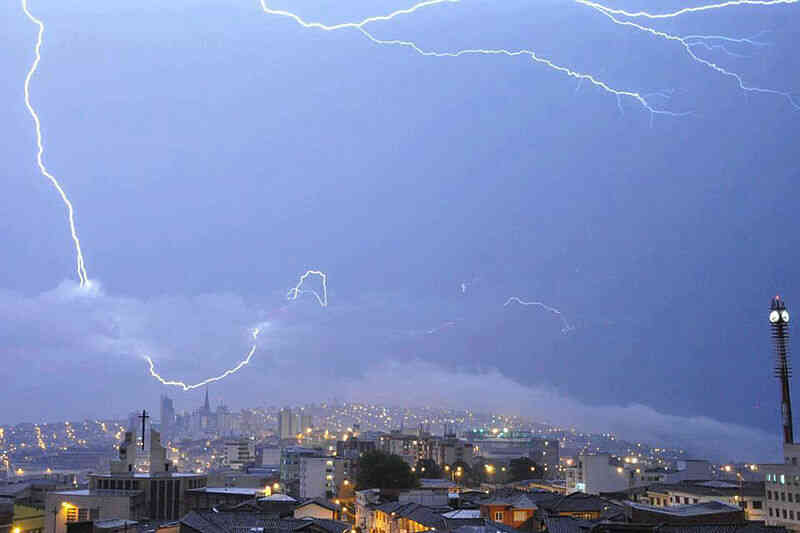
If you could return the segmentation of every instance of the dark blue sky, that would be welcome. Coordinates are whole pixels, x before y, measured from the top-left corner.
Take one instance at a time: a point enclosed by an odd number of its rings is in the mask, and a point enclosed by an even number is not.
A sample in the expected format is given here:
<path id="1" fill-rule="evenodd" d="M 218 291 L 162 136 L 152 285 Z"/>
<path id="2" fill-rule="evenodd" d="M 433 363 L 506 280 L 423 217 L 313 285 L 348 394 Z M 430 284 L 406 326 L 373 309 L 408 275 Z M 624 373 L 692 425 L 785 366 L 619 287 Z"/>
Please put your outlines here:
<path id="1" fill-rule="evenodd" d="M 103 286 L 101 295 L 76 297 L 64 279 L 74 279 L 74 257 L 60 200 L 36 169 L 34 127 L 22 101 L 22 84 L 33 57 L 35 27 L 13 2 L 0 11 L 8 37 L 0 91 L 2 181 L 0 236 L 5 268 L 0 269 L 0 345 L 7 399 L 25 396 L 25 403 L 0 410 L 2 422 L 118 414 L 155 401 L 161 389 L 148 375 L 141 358 L 147 352 L 169 376 L 197 381 L 230 367 L 247 352 L 248 328 L 269 322 L 252 365 L 212 389 L 212 396 L 235 407 L 340 397 L 362 399 L 386 386 L 387 373 L 412 371 L 443 376 L 418 386 L 450 389 L 448 383 L 483 378 L 487 388 L 523 384 L 512 408 L 553 420 L 547 402 L 523 408 L 526 389 L 566 398 L 585 414 L 554 413 L 579 424 L 593 408 L 609 408 L 598 424 L 617 425 L 615 406 L 646 406 L 665 430 L 692 416 L 765 431 L 778 440 L 778 388 L 774 380 L 766 318 L 769 300 L 776 292 L 800 306 L 800 293 L 790 278 L 800 268 L 797 236 L 798 113 L 779 96 L 744 94 L 733 81 L 692 62 L 680 45 L 614 25 L 599 13 L 571 2 L 459 2 L 368 26 L 379 39 L 411 39 L 428 49 L 525 48 L 623 89 L 673 94 L 652 102 L 689 116 L 653 118 L 632 99 L 616 97 L 520 57 L 423 58 L 407 49 L 375 45 L 355 30 L 322 33 L 261 12 L 258 2 L 180 1 L 167 10 L 155 2 L 69 7 L 51 0 L 30 0 L 30 10 L 46 24 L 42 61 L 32 83 L 32 100 L 42 119 L 48 168 L 61 179 L 74 204 L 90 277 Z M 678 34 L 752 35 L 764 30 L 769 47 L 735 48 L 747 58 L 697 52 L 741 73 L 749 83 L 785 91 L 800 89 L 797 6 L 729 9 L 662 22 L 658 28 Z M 335 23 L 393 11 L 408 4 L 385 0 L 377 2 L 275 4 L 313 20 Z M 331 307 L 319 310 L 309 296 L 285 306 L 285 293 L 309 267 L 328 272 Z M 543 302 L 560 310 L 576 330 L 563 335 L 558 317 L 535 307 L 502 306 L 510 295 Z M 180 407 L 192 407 L 198 394 L 174 391 Z M 718 425 L 699 427 L 697 439 L 711 439 Z M 441 402 L 477 402 L 453 392 Z M 405 390 L 383 399 L 413 403 Z M 627 420 L 623 429 L 638 438 L 636 421 Z M 614 6 L 635 9 L 645 4 L 617 2 Z"/>

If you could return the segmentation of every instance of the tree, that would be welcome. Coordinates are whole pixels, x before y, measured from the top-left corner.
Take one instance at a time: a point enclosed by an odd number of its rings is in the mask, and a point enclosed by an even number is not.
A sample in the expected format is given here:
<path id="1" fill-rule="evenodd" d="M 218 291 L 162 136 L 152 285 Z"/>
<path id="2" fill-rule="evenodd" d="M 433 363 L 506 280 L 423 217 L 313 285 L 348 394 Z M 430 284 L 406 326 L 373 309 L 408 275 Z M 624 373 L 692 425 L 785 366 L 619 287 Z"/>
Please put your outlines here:
<path id="1" fill-rule="evenodd" d="M 442 471 L 436 462 L 431 459 L 423 459 L 418 461 L 415 467 L 416 475 L 420 478 L 438 478 L 442 477 Z"/>
<path id="2" fill-rule="evenodd" d="M 512 481 L 518 481 L 535 478 L 541 478 L 543 474 L 543 468 L 527 457 L 519 457 L 521 458 L 512 459 L 509 463 L 510 477 Z"/>
<path id="3" fill-rule="evenodd" d="M 380 451 L 371 451 L 363 454 L 358 461 L 356 485 L 359 490 L 372 488 L 389 489 L 405 489 L 417 487 L 418 481 L 410 467 L 401 457 Z"/>

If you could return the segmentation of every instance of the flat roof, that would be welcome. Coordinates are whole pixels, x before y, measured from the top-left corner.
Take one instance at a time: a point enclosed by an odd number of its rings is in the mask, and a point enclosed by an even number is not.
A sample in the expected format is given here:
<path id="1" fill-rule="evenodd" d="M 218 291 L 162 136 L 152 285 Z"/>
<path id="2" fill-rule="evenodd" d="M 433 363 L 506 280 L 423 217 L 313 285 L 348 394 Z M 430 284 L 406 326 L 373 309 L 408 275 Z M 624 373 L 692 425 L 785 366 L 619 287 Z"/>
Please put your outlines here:
<path id="1" fill-rule="evenodd" d="M 741 508 L 715 501 L 711 501 L 702 503 L 685 505 L 676 505 L 665 507 L 661 507 L 627 501 L 626 500 L 625 505 L 640 510 L 660 514 L 682 517 L 697 516 L 730 512 L 742 512 Z"/>
<path id="2" fill-rule="evenodd" d="M 105 520 L 98 520 L 94 522 L 94 527 L 104 529 L 114 528 L 137 525 L 138 522 L 130 520 L 120 519 L 109 519 Z"/>
<path id="3" fill-rule="evenodd" d="M 151 478 L 155 479 L 172 477 L 173 478 L 205 477 L 207 475 L 205 474 L 174 472 L 164 472 L 160 473 L 133 473 L 133 475 L 126 473 L 114 474 L 116 473 L 93 473 L 88 475 L 91 477 L 96 477 L 122 479 L 147 479 Z"/>
<path id="4" fill-rule="evenodd" d="M 200 493 L 223 494 L 231 494 L 255 496 L 259 494 L 263 494 L 266 490 L 255 488 L 233 487 L 203 487 L 201 488 L 191 489 L 186 492 L 193 493 Z"/>

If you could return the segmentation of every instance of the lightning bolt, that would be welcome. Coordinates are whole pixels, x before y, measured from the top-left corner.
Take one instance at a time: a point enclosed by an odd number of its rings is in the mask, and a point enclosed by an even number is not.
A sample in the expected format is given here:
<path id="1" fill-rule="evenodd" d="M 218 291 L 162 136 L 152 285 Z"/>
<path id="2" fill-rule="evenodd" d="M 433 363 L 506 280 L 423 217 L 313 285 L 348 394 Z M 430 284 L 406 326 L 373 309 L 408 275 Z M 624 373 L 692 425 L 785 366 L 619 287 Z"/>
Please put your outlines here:
<path id="1" fill-rule="evenodd" d="M 642 11 L 634 12 L 630 12 L 620 9 L 612 9 L 595 2 L 587 0 L 575 0 L 579 3 L 587 5 L 596 9 L 601 9 L 611 14 L 632 18 L 664 19 L 677 17 L 685 14 L 701 12 L 739 6 L 771 6 L 783 4 L 794 4 L 800 2 L 800 0 L 732 0 L 724 2 L 684 8 L 672 12 L 660 13 L 653 13 Z"/>
<path id="2" fill-rule="evenodd" d="M 329 25 L 317 22 L 308 22 L 292 12 L 268 8 L 265 0 L 261 0 L 262 11 L 266 13 L 290 18 L 305 28 L 332 31 L 344 29 L 357 29 L 373 43 L 381 45 L 405 47 L 424 57 L 453 58 L 470 55 L 506 56 L 510 57 L 527 56 L 534 62 L 579 80 L 584 80 L 608 93 L 621 97 L 627 97 L 635 100 L 652 114 L 660 114 L 674 116 L 683 116 L 689 113 L 676 113 L 658 109 L 652 106 L 644 96 L 638 92 L 613 88 L 607 83 L 590 74 L 577 71 L 540 56 L 535 51 L 524 49 L 515 50 L 501 49 L 485 49 L 479 48 L 450 51 L 437 51 L 425 50 L 412 41 L 379 39 L 365 29 L 366 25 L 373 22 L 389 20 L 399 15 L 412 13 L 424 7 L 445 3 L 456 3 L 460 0 L 431 0 L 419 3 L 409 8 L 396 11 L 387 15 L 370 17 L 358 22 L 351 22 Z"/>
<path id="3" fill-rule="evenodd" d="M 455 58 L 468 55 L 475 55 L 506 56 L 511 57 L 526 56 L 536 63 L 581 81 L 586 81 L 606 92 L 617 97 L 627 97 L 636 101 L 653 115 L 685 116 L 689 113 L 677 113 L 659 109 L 653 107 L 643 94 L 633 91 L 616 89 L 605 82 L 588 73 L 580 72 L 556 63 L 549 59 L 538 55 L 534 50 L 522 49 L 511 50 L 505 49 L 486 49 L 476 48 L 445 52 L 424 50 L 412 41 L 378 39 L 362 27 L 358 27 L 359 31 L 376 44 L 400 46 L 410 48 L 421 56 L 443 58 Z"/>
<path id="4" fill-rule="evenodd" d="M 219 381 L 232 374 L 249 364 L 251 359 L 255 353 L 257 346 L 256 341 L 262 329 L 257 327 L 252 331 L 253 344 L 245 358 L 232 368 L 225 371 L 221 374 L 204 380 L 198 383 L 189 385 L 181 381 L 173 380 L 167 380 L 155 371 L 154 364 L 151 358 L 145 355 L 144 357 L 149 366 L 149 371 L 152 377 L 156 378 L 162 385 L 180 387 L 183 391 L 187 391 L 201 387 L 214 382 Z"/>
<path id="5" fill-rule="evenodd" d="M 76 253 L 77 273 L 81 287 L 86 287 L 89 281 L 85 266 L 80 240 L 77 233 L 73 206 L 61 184 L 47 169 L 43 161 L 43 155 L 44 151 L 40 120 L 30 100 L 30 83 L 41 59 L 41 51 L 44 29 L 44 24 L 29 11 L 27 5 L 27 0 L 21 0 L 22 9 L 27 17 L 38 26 L 38 31 L 35 49 L 35 58 L 26 76 L 24 84 L 24 96 L 25 104 L 34 121 L 35 127 L 37 147 L 37 164 L 41 173 L 49 180 L 60 196 L 67 209 L 69 226 Z"/>
<path id="6" fill-rule="evenodd" d="M 511 303 L 517 303 L 523 306 L 536 306 L 541 308 L 556 315 L 561 319 L 563 326 L 561 331 L 565 335 L 576 328 L 569 323 L 561 312 L 557 309 L 540 302 L 533 302 L 525 301 L 517 297 L 511 297 L 505 302 L 504 307 L 508 307 Z"/>
<path id="7" fill-rule="evenodd" d="M 216 376 L 208 378 L 200 382 L 191 385 L 179 380 L 168 380 L 161 376 L 155 369 L 154 362 L 149 356 L 145 355 L 144 358 L 148 363 L 150 375 L 158 380 L 162 385 L 179 387 L 184 391 L 192 390 L 223 379 L 232 374 L 236 373 L 245 366 L 249 364 L 257 349 L 257 340 L 262 328 L 258 327 L 252 331 L 253 344 L 249 351 L 244 359 L 240 361 L 233 367 Z M 308 270 L 301 276 L 299 281 L 296 286 L 289 290 L 288 300 L 296 300 L 299 295 L 307 293 L 313 294 L 316 298 L 320 306 L 324 308 L 328 306 L 327 290 L 327 276 L 324 272 L 317 270 Z M 322 283 L 322 297 L 314 290 L 301 288 L 307 278 L 313 275 L 320 276 Z"/>
<path id="8" fill-rule="evenodd" d="M 461 0 L 427 0 L 416 4 L 409 8 L 398 10 L 386 15 L 369 17 L 359 22 L 349 22 L 332 25 L 328 25 L 317 22 L 307 22 L 297 15 L 288 11 L 271 9 L 266 4 L 266 0 L 260 0 L 261 6 L 264 13 L 272 15 L 287 17 L 293 20 L 303 27 L 311 29 L 319 29 L 327 31 L 333 31 L 350 28 L 350 29 L 361 28 L 367 24 L 374 22 L 390 20 L 400 15 L 410 14 L 422 8 L 444 3 L 457 3 Z"/>
<path id="9" fill-rule="evenodd" d="M 77 256 L 77 272 L 81 288 L 89 287 L 91 284 L 87 274 L 80 241 L 77 233 L 73 206 L 61 184 L 47 169 L 43 161 L 43 144 L 40 119 L 30 101 L 30 82 L 41 60 L 41 51 L 44 29 L 44 24 L 29 11 L 26 0 L 21 0 L 22 9 L 27 17 L 39 27 L 35 49 L 35 58 L 25 79 L 24 88 L 25 104 L 34 121 L 37 141 L 37 164 L 42 174 L 48 179 L 58 192 L 67 209 L 69 225 Z M 148 364 L 150 374 L 164 385 L 179 387 L 187 391 L 221 380 L 238 371 L 249 363 L 255 353 L 257 346 L 256 341 L 261 330 L 257 327 L 252 334 L 254 343 L 244 359 L 238 362 L 235 366 L 219 375 L 204 380 L 195 384 L 187 384 L 181 381 L 164 379 L 156 370 L 153 360 L 147 355 L 143 356 Z M 290 299 L 295 300 L 299 294 L 311 293 L 315 296 L 322 307 L 327 307 L 327 275 L 320 271 L 308 270 L 300 279 L 299 283 L 290 292 Z M 422 7 L 444 2 L 454 2 L 459 0 L 429 0 L 411 8 L 394 12 L 389 15 L 367 19 L 360 24 L 381 20 L 388 20 L 398 15 L 412 12 Z M 316 291 L 300 289 L 303 283 L 309 275 L 321 276 L 323 291 L 322 297 Z M 310 27 L 319 27 L 323 29 L 337 29 L 351 26 L 349 24 L 328 27 L 311 23 Z M 272 14 L 290 14 L 277 11 Z M 299 23 L 304 24 L 302 20 L 295 18 Z M 267 10 L 266 6 L 262 2 L 262 6 Z"/>
<path id="10" fill-rule="evenodd" d="M 316 270 L 307 270 L 300 278 L 297 284 L 287 292 L 287 299 L 293 301 L 303 294 L 312 294 L 318 302 L 320 306 L 324 308 L 328 306 L 327 285 L 327 276 L 324 272 Z M 308 277 L 313 275 L 320 277 L 322 285 L 322 296 L 312 289 L 303 289 L 301 288 Z"/>
<path id="11" fill-rule="evenodd" d="M 780 96 L 786 99 L 795 110 L 800 110 L 800 105 L 791 93 L 774 89 L 751 86 L 745 83 L 741 75 L 725 68 L 712 61 L 704 59 L 695 54 L 691 38 L 697 38 L 698 36 L 683 37 L 662 31 L 627 20 L 621 20 L 614 15 L 619 14 L 630 17 L 667 18 L 690 12 L 721 8 L 736 5 L 770 5 L 784 3 L 794 3 L 799 0 L 764 0 L 764 2 L 757 2 L 753 0 L 733 2 L 688 8 L 671 13 L 659 15 L 645 14 L 641 12 L 632 13 L 608 8 L 598 3 L 587 0 L 574 0 L 578 3 L 588 6 L 604 15 L 615 24 L 622 26 L 628 26 L 663 39 L 679 43 L 685 50 L 692 60 L 726 77 L 734 79 L 742 91 L 747 92 Z"/>

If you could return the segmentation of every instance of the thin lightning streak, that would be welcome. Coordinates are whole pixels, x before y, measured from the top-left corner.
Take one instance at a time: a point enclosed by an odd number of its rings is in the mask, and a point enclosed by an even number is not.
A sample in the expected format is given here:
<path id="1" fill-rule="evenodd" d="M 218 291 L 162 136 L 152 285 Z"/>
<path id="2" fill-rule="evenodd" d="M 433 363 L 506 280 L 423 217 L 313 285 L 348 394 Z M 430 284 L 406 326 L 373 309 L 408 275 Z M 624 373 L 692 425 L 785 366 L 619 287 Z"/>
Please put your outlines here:
<path id="1" fill-rule="evenodd" d="M 709 60 L 704 59 L 696 55 L 685 38 L 667 33 L 659 30 L 630 21 L 624 21 L 617 18 L 613 15 L 613 11 L 598 4 L 584 0 L 575 0 L 578 2 L 593 8 L 608 18 L 614 23 L 621 26 L 629 26 L 657 37 L 680 43 L 693 60 L 711 69 L 720 74 L 734 79 L 742 91 L 755 93 L 776 95 L 785 98 L 795 110 L 800 110 L 800 106 L 791 93 L 772 89 L 750 86 L 746 84 L 740 75 L 724 68 Z"/>
<path id="2" fill-rule="evenodd" d="M 663 19 L 677 17 L 686 14 L 713 10 L 739 6 L 771 6 L 783 4 L 794 4 L 800 1 L 800 0 L 732 0 L 724 2 L 684 8 L 672 12 L 662 13 L 653 13 L 642 11 L 634 12 L 630 12 L 620 9 L 612 9 L 597 3 L 587 0 L 575 0 L 578 2 L 607 12 L 611 14 L 634 18 Z"/>
<path id="3" fill-rule="evenodd" d="M 527 56 L 533 61 L 546 66 L 551 69 L 562 73 L 579 80 L 585 80 L 606 92 L 620 97 L 624 96 L 634 99 L 652 114 L 660 114 L 674 116 L 683 116 L 689 113 L 677 113 L 653 108 L 640 92 L 614 89 L 606 83 L 589 74 L 576 71 L 558 64 L 546 58 L 540 57 L 535 51 L 524 49 L 517 50 L 497 49 L 465 49 L 452 52 L 439 52 L 422 50 L 416 43 L 410 41 L 378 39 L 362 27 L 358 30 L 374 43 L 382 45 L 392 45 L 410 48 L 421 56 L 441 58 L 445 57 L 454 58 L 469 55 L 502 55 L 510 57 Z"/>
<path id="4" fill-rule="evenodd" d="M 327 276 L 324 272 L 315 270 L 309 270 L 301 276 L 296 286 L 288 290 L 287 299 L 290 300 L 296 300 L 300 295 L 308 293 L 313 295 L 317 300 L 320 306 L 324 308 L 328 306 L 327 286 Z M 307 278 L 312 275 L 315 275 L 320 277 L 322 285 L 322 296 L 312 289 L 301 289 L 302 286 Z"/>
<path id="5" fill-rule="evenodd" d="M 747 58 L 752 57 L 746 55 L 733 52 L 724 45 L 720 44 L 714 45 L 709 44 L 704 41 L 700 41 L 688 42 L 687 40 L 687 44 L 692 47 L 701 47 L 711 52 L 719 50 L 731 57 L 740 58 Z"/>
<path id="6" fill-rule="evenodd" d="M 694 47 L 699 46 L 709 51 L 721 50 L 724 53 L 732 57 L 741 58 L 747 58 L 751 56 L 736 53 L 728 49 L 725 44 L 710 44 L 716 41 L 720 41 L 724 43 L 730 43 L 747 45 L 757 47 L 762 47 L 771 46 L 771 44 L 754 40 L 759 35 L 763 35 L 764 31 L 750 38 L 732 38 L 727 36 L 717 35 L 692 35 L 682 36 L 688 45 Z"/>
<path id="7" fill-rule="evenodd" d="M 398 10 L 387 15 L 375 16 L 367 18 L 359 22 L 349 22 L 332 25 L 328 25 L 317 22 L 307 22 L 297 15 L 288 11 L 271 9 L 266 4 L 266 0 L 261 0 L 260 2 L 263 11 L 268 14 L 286 17 L 290 18 L 305 28 L 310 28 L 321 29 L 327 31 L 332 31 L 349 28 L 361 28 L 367 24 L 374 22 L 390 20 L 400 15 L 410 14 L 422 8 L 444 3 L 456 3 L 461 0 L 427 0 L 416 4 L 409 8 Z"/>
<path id="8" fill-rule="evenodd" d="M 44 23 L 32 15 L 27 6 L 27 0 L 21 0 L 22 9 L 27 17 L 38 26 L 38 33 L 35 48 L 35 58 L 25 79 L 24 86 L 24 96 L 25 104 L 34 121 L 38 151 L 37 152 L 37 164 L 42 174 L 48 179 L 58 192 L 67 209 L 70 230 L 76 251 L 77 273 L 81 287 L 86 287 L 89 283 L 80 242 L 76 228 L 73 206 L 66 193 L 56 178 L 46 168 L 43 161 L 43 152 L 44 152 L 40 120 L 30 101 L 30 83 L 41 59 L 41 50 L 44 27 Z"/>
<path id="9" fill-rule="evenodd" d="M 751 37 L 745 38 L 736 38 L 720 35 L 689 35 L 682 37 L 687 40 L 693 39 L 704 40 L 711 40 L 709 41 L 717 40 L 731 43 L 746 44 L 753 46 L 760 47 L 772 46 L 772 43 L 759 41 L 755 39 L 769 31 L 765 30 Z"/>
<path id="10" fill-rule="evenodd" d="M 167 380 L 155 371 L 152 359 L 148 356 L 143 356 L 148 363 L 151 376 L 155 378 L 163 385 L 180 387 L 184 391 L 188 391 L 221 380 L 230 375 L 236 372 L 249 363 L 255 352 L 257 347 L 256 342 L 262 328 L 255 328 L 252 333 L 254 343 L 250 349 L 246 357 L 235 366 L 228 370 L 217 376 L 206 379 L 198 383 L 190 385 L 181 381 L 173 380 Z"/>
<path id="11" fill-rule="evenodd" d="M 566 334 L 576 328 L 569 323 L 564 316 L 559 310 L 540 302 L 531 302 L 525 301 L 517 297 L 511 297 L 505 302 L 504 307 L 508 306 L 512 303 L 517 303 L 523 306 L 536 306 L 554 314 L 558 315 L 562 322 L 563 326 L 561 332 Z"/>
<path id="12" fill-rule="evenodd" d="M 457 325 L 457 321 L 448 321 L 435 328 L 426 331 L 426 335 L 432 335 L 447 328 L 453 327 Z"/>

